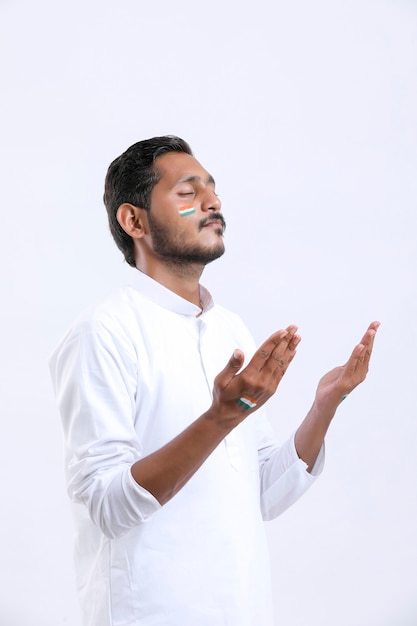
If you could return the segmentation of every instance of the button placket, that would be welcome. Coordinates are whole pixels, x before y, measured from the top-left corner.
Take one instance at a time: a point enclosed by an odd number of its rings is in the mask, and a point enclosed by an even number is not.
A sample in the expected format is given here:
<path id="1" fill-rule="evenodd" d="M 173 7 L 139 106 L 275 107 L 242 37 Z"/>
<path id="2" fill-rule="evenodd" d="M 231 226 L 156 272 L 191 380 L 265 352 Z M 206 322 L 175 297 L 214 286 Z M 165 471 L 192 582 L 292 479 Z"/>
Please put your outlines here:
<path id="1" fill-rule="evenodd" d="M 207 328 L 203 319 L 199 318 L 197 320 L 199 332 L 199 347 L 200 357 L 206 380 L 210 390 L 210 394 L 212 395 L 213 383 L 214 379 L 219 372 L 214 370 L 213 361 L 210 357 L 210 350 L 206 349 L 209 339 L 207 336 Z M 235 429 L 226 436 L 223 443 L 226 449 L 227 456 L 230 464 L 236 471 L 240 470 L 242 457 L 241 453 L 242 441 L 242 437 L 238 430 Z"/>

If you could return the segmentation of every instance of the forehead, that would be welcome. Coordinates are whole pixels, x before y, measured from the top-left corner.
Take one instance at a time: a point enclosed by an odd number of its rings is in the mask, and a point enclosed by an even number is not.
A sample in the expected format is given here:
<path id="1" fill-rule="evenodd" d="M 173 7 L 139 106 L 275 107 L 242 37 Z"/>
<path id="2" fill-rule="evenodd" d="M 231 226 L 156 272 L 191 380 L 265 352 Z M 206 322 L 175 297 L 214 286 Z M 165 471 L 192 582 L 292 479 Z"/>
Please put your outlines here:
<path id="1" fill-rule="evenodd" d="M 158 157 L 155 161 L 155 165 L 161 175 L 157 186 L 161 186 L 172 187 L 182 182 L 189 180 L 200 180 L 205 183 L 214 183 L 213 177 L 209 174 L 195 158 L 188 154 L 180 152 L 170 152 Z"/>

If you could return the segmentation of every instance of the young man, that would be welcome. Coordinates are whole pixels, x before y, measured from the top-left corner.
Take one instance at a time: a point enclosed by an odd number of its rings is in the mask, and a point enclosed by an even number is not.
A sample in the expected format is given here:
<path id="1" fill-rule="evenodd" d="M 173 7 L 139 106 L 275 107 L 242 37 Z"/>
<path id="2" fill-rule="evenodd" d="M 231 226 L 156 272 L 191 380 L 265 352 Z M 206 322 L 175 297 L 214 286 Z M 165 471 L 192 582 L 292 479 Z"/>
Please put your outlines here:
<path id="1" fill-rule="evenodd" d="M 271 595 L 263 519 L 272 519 L 293 503 L 312 483 L 323 466 L 323 438 L 341 400 L 365 379 L 378 323 L 373 322 L 345 365 L 334 369 L 320 380 L 313 405 L 293 437 L 279 448 L 266 419 L 263 405 L 272 396 L 294 355 L 300 339 L 295 325 L 276 332 L 256 351 L 251 336 L 239 318 L 215 303 L 199 281 L 205 265 L 223 254 L 224 219 L 212 176 L 195 160 L 187 143 L 176 137 L 159 137 L 134 144 L 109 166 L 104 197 L 113 238 L 134 270 L 133 283 L 84 315 L 70 329 L 51 357 L 51 370 L 65 434 L 68 489 L 73 505 L 76 530 L 76 570 L 85 626 L 272 626 Z"/>

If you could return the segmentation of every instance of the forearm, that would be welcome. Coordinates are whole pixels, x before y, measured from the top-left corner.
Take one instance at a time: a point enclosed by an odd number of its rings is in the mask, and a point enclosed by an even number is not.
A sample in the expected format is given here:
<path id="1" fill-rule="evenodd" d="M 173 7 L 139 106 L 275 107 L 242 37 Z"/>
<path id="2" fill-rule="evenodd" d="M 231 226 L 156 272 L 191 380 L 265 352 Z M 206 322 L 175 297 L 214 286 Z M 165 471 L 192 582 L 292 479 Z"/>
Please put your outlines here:
<path id="1" fill-rule="evenodd" d="M 211 408 L 176 437 L 160 449 L 134 463 L 131 469 L 132 476 L 137 483 L 152 494 L 158 501 L 162 505 L 171 499 L 190 479 L 213 451 L 238 422 L 230 421 L 226 423 L 216 420 Z"/>
<path id="2" fill-rule="evenodd" d="M 319 408 L 315 402 L 303 421 L 295 433 L 295 445 L 298 456 L 307 464 L 307 471 L 311 472 L 324 442 L 325 436 L 336 411 L 337 405 L 326 407 L 328 408 Z"/>

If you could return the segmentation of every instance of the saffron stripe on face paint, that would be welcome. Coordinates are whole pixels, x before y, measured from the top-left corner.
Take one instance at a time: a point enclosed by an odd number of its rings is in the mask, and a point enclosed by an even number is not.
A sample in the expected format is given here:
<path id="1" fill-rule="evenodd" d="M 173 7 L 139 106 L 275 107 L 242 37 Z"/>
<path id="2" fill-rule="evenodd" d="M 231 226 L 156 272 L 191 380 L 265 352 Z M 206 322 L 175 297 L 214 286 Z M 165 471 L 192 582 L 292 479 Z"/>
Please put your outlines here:
<path id="1" fill-rule="evenodd" d="M 192 206 L 186 206 L 179 210 L 178 211 L 179 215 L 182 216 L 187 216 L 192 214 L 195 213 L 195 208 Z"/>

